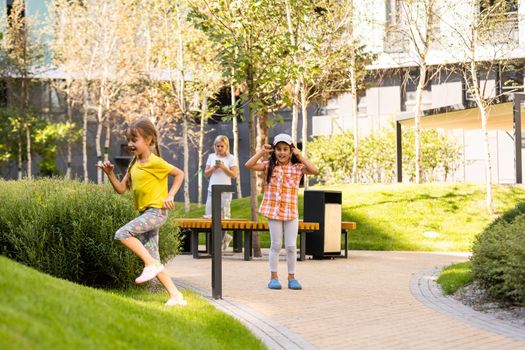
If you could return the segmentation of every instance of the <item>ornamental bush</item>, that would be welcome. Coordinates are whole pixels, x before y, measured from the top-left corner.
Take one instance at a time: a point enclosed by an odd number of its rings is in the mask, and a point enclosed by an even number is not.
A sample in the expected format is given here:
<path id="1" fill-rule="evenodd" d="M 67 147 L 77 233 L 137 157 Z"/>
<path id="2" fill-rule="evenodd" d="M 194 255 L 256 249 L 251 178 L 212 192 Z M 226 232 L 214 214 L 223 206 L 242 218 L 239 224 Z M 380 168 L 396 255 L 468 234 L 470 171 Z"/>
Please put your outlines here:
<path id="1" fill-rule="evenodd" d="M 477 236 L 473 246 L 472 264 L 473 278 L 481 283 L 484 288 L 497 300 L 518 305 L 525 305 L 525 203 L 520 203 L 513 209 L 496 220 Z"/>
<path id="2" fill-rule="evenodd" d="M 111 288 L 124 288 L 130 286 L 143 267 L 142 262 L 131 252 L 113 239 L 115 231 L 137 215 L 133 209 L 130 195 L 117 195 L 109 185 L 88 184 L 55 178 L 51 179 L 11 181 L 0 180 L 0 253 L 10 258 L 51 275 L 89 286 Z M 178 249 L 179 243 L 177 228 L 169 218 L 160 231 L 160 253 L 163 260 L 175 255 Z"/>

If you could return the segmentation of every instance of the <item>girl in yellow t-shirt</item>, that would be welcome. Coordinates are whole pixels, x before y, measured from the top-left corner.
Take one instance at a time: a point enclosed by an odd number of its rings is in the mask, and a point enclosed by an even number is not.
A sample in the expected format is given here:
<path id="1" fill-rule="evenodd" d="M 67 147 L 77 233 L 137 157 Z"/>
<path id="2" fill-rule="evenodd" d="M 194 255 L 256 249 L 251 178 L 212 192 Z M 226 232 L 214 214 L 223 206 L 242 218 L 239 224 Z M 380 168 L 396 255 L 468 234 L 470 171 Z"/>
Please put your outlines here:
<path id="1" fill-rule="evenodd" d="M 183 305 L 187 303 L 168 275 L 163 271 L 164 267 L 160 261 L 158 241 L 159 237 L 159 229 L 167 220 L 167 209 L 174 209 L 174 197 L 183 182 L 184 174 L 181 170 L 151 152 L 150 147 L 154 146 L 159 155 L 158 135 L 153 123 L 147 119 L 139 119 L 131 124 L 126 132 L 129 149 L 133 152 L 134 156 L 123 179 L 119 182 L 113 171 L 114 165 L 108 161 L 101 162 L 97 164 L 106 174 L 116 192 L 121 194 L 130 189 L 133 194 L 134 207 L 139 211 L 140 215 L 119 229 L 114 236 L 118 240 L 143 260 L 145 266 L 141 275 L 135 279 L 135 283 L 143 283 L 157 277 L 166 289 L 170 296 L 166 306 Z M 168 176 L 174 176 L 174 181 L 168 192 Z"/>

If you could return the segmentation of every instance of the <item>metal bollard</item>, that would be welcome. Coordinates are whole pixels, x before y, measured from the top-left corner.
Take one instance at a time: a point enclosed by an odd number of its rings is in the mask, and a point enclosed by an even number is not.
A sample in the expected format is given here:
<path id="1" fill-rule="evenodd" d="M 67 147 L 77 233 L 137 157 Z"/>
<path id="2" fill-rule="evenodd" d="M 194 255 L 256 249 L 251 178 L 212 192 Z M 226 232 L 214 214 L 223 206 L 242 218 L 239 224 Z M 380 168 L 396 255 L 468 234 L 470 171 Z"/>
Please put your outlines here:
<path id="1" fill-rule="evenodd" d="M 221 192 L 235 192 L 235 185 L 212 185 L 212 297 L 215 299 L 222 299 L 222 251 L 221 247 L 222 243 L 221 210 L 222 203 L 221 202 Z"/>

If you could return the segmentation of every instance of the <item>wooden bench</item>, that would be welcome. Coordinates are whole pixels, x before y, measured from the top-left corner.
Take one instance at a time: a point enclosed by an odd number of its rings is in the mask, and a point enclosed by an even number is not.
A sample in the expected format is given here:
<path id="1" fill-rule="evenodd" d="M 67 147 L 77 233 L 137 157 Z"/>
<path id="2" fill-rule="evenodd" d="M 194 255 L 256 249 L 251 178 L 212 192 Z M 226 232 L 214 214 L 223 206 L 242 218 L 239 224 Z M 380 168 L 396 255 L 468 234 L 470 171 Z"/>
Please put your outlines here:
<path id="1" fill-rule="evenodd" d="M 181 230 L 190 230 L 190 250 L 194 258 L 211 257 L 211 232 L 212 226 L 211 219 L 206 219 L 201 218 L 197 219 L 176 219 L 177 224 Z M 269 231 L 267 222 L 260 222 L 241 219 L 223 219 L 221 222 L 221 229 L 233 231 L 235 240 L 237 233 L 242 233 L 244 244 L 244 260 L 251 260 L 252 256 L 252 231 Z M 319 223 L 315 222 L 305 222 L 300 219 L 298 232 L 300 239 L 298 260 L 305 261 L 305 252 L 306 234 L 315 232 L 319 230 Z M 344 257 L 348 258 L 348 231 L 356 228 L 355 222 L 341 222 L 341 233 L 344 237 Z M 198 251 L 198 241 L 199 233 L 206 233 L 206 250 L 202 251 Z M 199 252 L 209 253 L 202 257 Z"/>

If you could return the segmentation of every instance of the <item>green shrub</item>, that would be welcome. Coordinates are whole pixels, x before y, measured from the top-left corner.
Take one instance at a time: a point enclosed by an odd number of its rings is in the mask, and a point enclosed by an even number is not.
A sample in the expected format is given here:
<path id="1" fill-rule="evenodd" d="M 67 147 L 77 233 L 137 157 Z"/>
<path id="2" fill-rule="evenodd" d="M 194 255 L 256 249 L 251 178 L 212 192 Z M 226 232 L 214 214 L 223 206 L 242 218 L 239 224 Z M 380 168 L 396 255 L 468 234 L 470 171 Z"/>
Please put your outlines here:
<path id="1" fill-rule="evenodd" d="M 115 231 L 137 215 L 132 208 L 130 195 L 118 196 L 111 187 L 57 179 L 41 179 L 43 180 L 0 181 L 0 253 L 6 256 L 46 273 L 75 282 L 91 286 L 117 288 L 130 286 L 142 267 L 142 262 L 130 252 L 113 239 Z M 177 253 L 179 242 L 174 221 L 169 219 L 160 232 L 160 253 L 163 260 Z"/>
<path id="2" fill-rule="evenodd" d="M 481 283 L 491 294 L 495 299 L 520 305 L 525 305 L 525 221 L 524 204 L 522 203 L 488 226 L 486 230 L 476 237 L 473 248 L 472 264 L 473 278 Z"/>
<path id="3" fill-rule="evenodd" d="M 336 135 L 314 137 L 308 144 L 309 159 L 319 168 L 319 174 L 314 178 L 319 182 L 328 184 L 347 183 L 351 182 L 354 155 L 353 134 L 347 131 Z M 383 128 L 359 140 L 357 171 L 357 182 L 387 183 L 396 181 L 396 142 L 394 129 Z M 448 176 L 456 170 L 460 163 L 461 157 L 460 147 L 452 138 L 441 135 L 436 130 L 422 130 L 421 135 L 422 141 L 421 168 L 424 180 L 430 182 L 440 179 L 446 180 Z M 403 173 L 411 182 L 415 176 L 415 160 L 414 145 L 415 135 L 413 130 L 405 127 L 402 138 L 403 160 Z"/>

